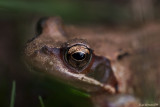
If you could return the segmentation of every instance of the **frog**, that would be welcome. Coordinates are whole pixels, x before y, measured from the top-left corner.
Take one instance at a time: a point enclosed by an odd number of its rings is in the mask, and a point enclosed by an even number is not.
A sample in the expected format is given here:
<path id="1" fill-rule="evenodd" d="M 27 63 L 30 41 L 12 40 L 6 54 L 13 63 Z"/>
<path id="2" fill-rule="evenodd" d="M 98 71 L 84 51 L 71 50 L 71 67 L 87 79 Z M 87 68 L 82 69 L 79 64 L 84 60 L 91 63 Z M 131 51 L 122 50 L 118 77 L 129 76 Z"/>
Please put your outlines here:
<path id="1" fill-rule="evenodd" d="M 31 68 L 35 70 L 44 72 L 48 74 L 52 75 L 52 77 L 69 85 L 73 86 L 78 89 L 89 93 L 92 95 L 91 99 L 96 106 L 105 107 L 137 107 L 137 99 L 128 93 L 132 93 L 132 90 L 130 81 L 131 75 L 128 68 L 125 66 L 128 64 L 126 60 L 132 51 L 129 46 L 126 45 L 127 41 L 126 37 L 122 35 L 123 36 L 115 36 L 117 35 L 107 36 L 111 34 L 105 32 L 107 31 L 103 29 L 97 27 L 88 29 L 84 28 L 76 27 L 72 25 L 64 25 L 60 17 L 46 17 L 48 18 L 43 18 L 38 21 L 36 29 L 36 36 L 27 42 L 24 51 L 24 58 L 26 62 Z M 118 41 L 124 41 L 122 43 Z"/>

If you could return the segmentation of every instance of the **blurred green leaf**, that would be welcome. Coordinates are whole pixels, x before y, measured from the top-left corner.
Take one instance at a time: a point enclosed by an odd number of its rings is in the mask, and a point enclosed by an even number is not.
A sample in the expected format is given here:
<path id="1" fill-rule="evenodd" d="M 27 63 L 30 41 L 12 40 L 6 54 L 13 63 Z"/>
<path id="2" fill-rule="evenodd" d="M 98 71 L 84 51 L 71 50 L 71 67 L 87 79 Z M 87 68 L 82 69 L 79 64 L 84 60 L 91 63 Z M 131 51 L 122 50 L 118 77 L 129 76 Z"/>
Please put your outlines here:
<path id="1" fill-rule="evenodd" d="M 13 81 L 12 86 L 11 99 L 10 103 L 10 107 L 14 107 L 15 99 L 16 92 L 15 94 L 16 88 L 16 83 L 17 82 Z"/>
<path id="2" fill-rule="evenodd" d="M 69 1 L 37 1 L 39 2 L 33 1 L 0 1 L 0 9 L 4 11 L 5 10 L 12 11 L 21 12 L 21 14 L 32 13 L 40 14 L 44 16 L 49 16 L 53 15 L 60 16 L 65 20 L 73 21 L 75 20 L 91 22 L 94 21 L 103 21 L 107 20 L 111 22 L 126 21 L 129 17 L 128 11 L 127 10 L 125 6 L 118 6 L 118 5 L 107 2 L 96 1 L 92 2 Z"/>
<path id="3" fill-rule="evenodd" d="M 40 96 L 38 96 L 41 106 L 41 107 L 45 107 L 43 101 L 42 97 Z"/>

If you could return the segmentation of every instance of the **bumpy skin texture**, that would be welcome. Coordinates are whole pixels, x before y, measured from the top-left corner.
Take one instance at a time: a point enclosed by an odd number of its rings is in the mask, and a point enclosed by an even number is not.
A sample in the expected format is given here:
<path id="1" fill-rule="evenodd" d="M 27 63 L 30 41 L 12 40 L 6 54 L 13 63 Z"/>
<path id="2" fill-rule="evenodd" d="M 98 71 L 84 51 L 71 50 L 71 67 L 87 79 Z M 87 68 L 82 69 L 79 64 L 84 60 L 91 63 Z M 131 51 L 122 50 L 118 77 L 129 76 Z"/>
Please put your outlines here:
<path id="1" fill-rule="evenodd" d="M 46 18 L 38 22 L 37 31 L 37 36 L 35 37 L 27 43 L 24 52 L 24 57 L 26 61 L 33 69 L 49 73 L 55 78 L 61 81 L 71 85 L 85 91 L 93 93 L 108 93 L 106 94 L 124 93 L 133 92 L 128 84 L 130 76 L 129 69 L 121 65 L 127 65 L 124 57 L 129 55 L 130 50 L 126 50 L 130 47 L 126 47 L 127 41 L 124 36 L 114 38 L 114 41 L 111 36 L 105 37 L 106 36 L 105 32 L 94 31 L 94 28 L 92 32 L 90 30 L 86 31 L 81 30 L 85 33 L 85 35 L 81 34 L 76 34 L 76 28 L 72 26 L 63 26 L 59 17 L 53 17 L 49 18 Z M 82 69 L 78 69 L 71 66 L 65 61 L 65 53 L 67 49 L 76 44 L 83 45 L 92 50 L 92 56 L 90 61 Z M 111 101 L 107 99 L 103 96 L 99 94 L 95 94 L 92 99 L 95 103 L 95 99 L 99 98 L 106 99 L 101 101 L 96 100 L 98 104 L 102 106 L 104 103 L 104 106 L 116 101 Z M 136 100 L 133 98 L 127 102 L 133 102 Z M 118 43 L 122 39 L 124 43 Z M 106 100 L 111 102 L 106 104 Z M 122 46 L 125 50 L 121 49 Z M 119 45 L 119 47 L 116 46 Z"/>

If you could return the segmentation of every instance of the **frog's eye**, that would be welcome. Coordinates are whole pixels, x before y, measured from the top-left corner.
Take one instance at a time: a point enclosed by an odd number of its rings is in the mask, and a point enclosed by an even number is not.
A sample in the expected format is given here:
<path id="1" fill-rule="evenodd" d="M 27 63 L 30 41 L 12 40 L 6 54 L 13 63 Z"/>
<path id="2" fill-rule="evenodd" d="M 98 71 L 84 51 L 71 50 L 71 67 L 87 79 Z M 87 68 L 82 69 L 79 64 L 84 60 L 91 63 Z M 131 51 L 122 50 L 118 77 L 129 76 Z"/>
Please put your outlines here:
<path id="1" fill-rule="evenodd" d="M 90 61 L 92 56 L 92 52 L 91 49 L 90 49 L 83 45 L 79 44 L 75 45 L 71 47 L 68 48 L 65 53 L 65 59 L 67 63 L 76 69 L 80 70 L 87 66 L 88 65 Z"/>

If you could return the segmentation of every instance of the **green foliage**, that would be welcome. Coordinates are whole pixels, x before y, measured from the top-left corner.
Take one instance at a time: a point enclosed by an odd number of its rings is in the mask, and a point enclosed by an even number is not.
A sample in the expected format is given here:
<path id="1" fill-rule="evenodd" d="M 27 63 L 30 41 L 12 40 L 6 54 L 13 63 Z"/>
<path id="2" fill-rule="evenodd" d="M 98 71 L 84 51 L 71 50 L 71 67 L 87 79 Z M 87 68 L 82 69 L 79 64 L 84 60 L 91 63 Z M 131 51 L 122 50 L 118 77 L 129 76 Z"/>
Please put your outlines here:
<path id="1" fill-rule="evenodd" d="M 41 107 L 45 107 L 43 101 L 42 97 L 40 96 L 38 96 L 41 106 Z"/>
<path id="2" fill-rule="evenodd" d="M 15 13 L 19 16 L 27 15 L 26 14 L 30 15 L 37 14 L 35 15 L 50 16 L 54 16 L 52 15 L 60 16 L 65 20 L 70 22 L 83 23 L 99 22 L 103 22 L 104 23 L 106 21 L 110 23 L 119 23 L 121 22 L 126 23 L 128 19 L 129 21 L 130 15 L 128 10 L 125 6 L 121 6 L 113 3 L 107 2 L 96 1 L 92 2 L 69 1 L 41 1 L 43 0 L 35 1 L 27 1 L 21 0 L 23 1 L 0 1 L 0 9 L 5 15 L 5 11 L 8 12 L 17 12 Z"/>
<path id="3" fill-rule="evenodd" d="M 15 100 L 16 92 L 16 83 L 17 82 L 13 81 L 12 86 L 11 99 L 10 103 L 10 107 L 14 107 Z"/>

